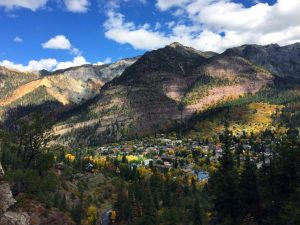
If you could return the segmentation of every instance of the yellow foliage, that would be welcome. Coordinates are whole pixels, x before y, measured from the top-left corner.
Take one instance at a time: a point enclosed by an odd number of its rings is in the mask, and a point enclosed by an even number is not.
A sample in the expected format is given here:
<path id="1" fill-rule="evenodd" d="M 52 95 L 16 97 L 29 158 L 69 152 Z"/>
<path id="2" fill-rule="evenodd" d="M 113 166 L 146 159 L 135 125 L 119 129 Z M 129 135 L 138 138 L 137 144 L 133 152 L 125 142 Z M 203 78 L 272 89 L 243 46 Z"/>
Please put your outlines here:
<path id="1" fill-rule="evenodd" d="M 140 159 L 138 156 L 132 155 L 127 155 L 126 158 L 129 163 L 137 161 L 141 160 Z M 117 158 L 118 161 L 121 161 L 122 160 L 122 156 L 120 154 Z"/>
<path id="2" fill-rule="evenodd" d="M 140 177 L 143 178 L 147 177 L 148 175 L 152 173 L 150 168 L 140 167 L 138 167 L 137 170 Z"/>
<path id="3" fill-rule="evenodd" d="M 132 155 L 127 155 L 129 156 L 126 156 L 127 161 L 130 163 L 131 162 L 137 161 L 140 159 L 136 156 Z"/>
<path id="4" fill-rule="evenodd" d="M 111 214 L 110 218 L 111 218 L 112 221 L 115 221 L 116 219 L 117 214 L 116 211 L 112 211 Z"/>
<path id="5" fill-rule="evenodd" d="M 97 165 L 102 167 L 106 165 L 107 161 L 105 156 L 98 156 L 92 157 L 94 156 L 90 156 L 85 158 L 87 159 L 93 163 Z"/>
<path id="6" fill-rule="evenodd" d="M 75 156 L 69 153 L 65 155 L 65 158 L 70 161 L 74 161 L 75 160 Z"/>
<path id="7" fill-rule="evenodd" d="M 87 213 L 88 224 L 91 225 L 94 223 L 97 218 L 97 208 L 94 206 L 90 206 L 89 208 L 88 206 Z"/>
<path id="8" fill-rule="evenodd" d="M 223 122 L 225 118 L 229 120 L 229 128 L 233 133 L 235 135 L 241 135 L 245 129 L 248 135 L 252 132 L 255 134 L 260 132 L 268 128 L 274 128 L 272 123 L 273 121 L 272 116 L 276 111 L 280 112 L 283 107 L 282 105 L 274 105 L 266 103 L 252 103 L 245 106 L 239 106 L 231 107 L 228 111 L 219 113 L 214 116 L 212 121 L 212 117 L 196 122 L 195 127 L 197 131 L 191 131 L 188 135 L 188 137 L 193 137 L 212 138 L 218 133 L 222 132 L 224 130 L 224 126 Z"/>

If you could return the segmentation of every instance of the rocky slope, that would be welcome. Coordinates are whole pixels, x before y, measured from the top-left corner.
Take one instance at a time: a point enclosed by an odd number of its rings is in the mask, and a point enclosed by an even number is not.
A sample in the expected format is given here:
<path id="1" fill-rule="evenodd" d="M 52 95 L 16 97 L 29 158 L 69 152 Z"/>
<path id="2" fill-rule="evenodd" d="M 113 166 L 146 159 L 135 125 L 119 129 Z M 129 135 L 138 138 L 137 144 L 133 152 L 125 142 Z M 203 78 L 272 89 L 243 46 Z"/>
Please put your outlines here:
<path id="1" fill-rule="evenodd" d="M 178 43 L 174 43 L 164 48 L 147 53 L 131 66 L 127 68 L 121 76 L 106 84 L 96 98 L 88 102 L 69 115 L 66 120 L 56 128 L 60 134 L 69 133 L 71 138 L 81 136 L 83 140 L 90 144 L 114 140 L 127 136 L 141 135 L 168 128 L 181 118 L 181 112 L 184 119 L 188 119 L 194 112 L 203 110 L 220 101 L 230 98 L 236 98 L 247 93 L 255 93 L 273 81 L 270 73 L 262 68 L 241 57 L 237 54 L 229 56 L 225 54 L 208 56 L 194 49 L 183 46 Z M 178 106 L 183 104 L 183 108 Z"/>
<path id="2" fill-rule="evenodd" d="M 47 101 L 53 101 L 65 106 L 70 105 L 79 104 L 93 97 L 99 93 L 101 87 L 107 82 L 118 76 L 129 66 L 135 62 L 138 58 L 122 59 L 115 63 L 100 66 L 92 65 L 85 65 L 52 72 L 42 71 L 39 73 L 23 73 L 2 67 L 0 67 L 0 118 L 5 109 L 18 106 L 24 107 L 34 105 L 40 105 Z"/>
<path id="3" fill-rule="evenodd" d="M 14 90 L 18 87 L 29 82 L 39 79 L 39 74 L 37 73 L 30 73 L 20 72 L 16 70 L 11 69 L 0 66 L 0 98 L 1 98 L 8 95 L 10 92 Z"/>
<path id="4" fill-rule="evenodd" d="M 228 49 L 225 53 L 227 55 L 236 54 L 247 59 L 252 62 L 263 67 L 269 71 L 273 74 L 281 77 L 285 77 L 294 78 L 300 81 L 300 43 L 295 43 L 295 44 L 284 46 L 280 46 L 276 44 L 266 45 L 268 46 L 252 45 L 244 45 L 240 47 Z"/>
<path id="5" fill-rule="evenodd" d="M 0 84 L 1 88 L 0 93 L 0 106 L 8 105 L 26 95 L 41 87 L 46 87 L 47 93 L 63 104 L 79 103 L 96 95 L 101 87 L 107 82 L 118 76 L 129 66 L 135 62 L 138 58 L 122 59 L 115 63 L 99 66 L 89 65 L 85 65 L 77 67 L 74 67 L 63 70 L 58 70 L 53 72 L 41 71 L 41 73 L 23 73 L 2 67 L 0 67 Z"/>
<path id="6" fill-rule="evenodd" d="M 14 211 L 10 209 L 16 202 L 17 201 L 13 198 L 11 190 L 9 184 L 4 181 L 4 171 L 0 162 L 0 200 L 1 198 L 0 205 L 0 225 L 29 225 L 30 223 L 29 215 L 25 212 L 18 210 L 20 211 Z"/>
<path id="7" fill-rule="evenodd" d="M 68 215 L 62 212 L 55 208 L 46 208 L 44 205 L 37 201 L 29 199 L 23 199 L 22 204 L 16 205 L 16 201 L 12 194 L 12 192 L 9 183 L 4 181 L 4 171 L 0 162 L 0 221 L 0 225 L 63 225 L 73 225 L 75 224 Z"/>

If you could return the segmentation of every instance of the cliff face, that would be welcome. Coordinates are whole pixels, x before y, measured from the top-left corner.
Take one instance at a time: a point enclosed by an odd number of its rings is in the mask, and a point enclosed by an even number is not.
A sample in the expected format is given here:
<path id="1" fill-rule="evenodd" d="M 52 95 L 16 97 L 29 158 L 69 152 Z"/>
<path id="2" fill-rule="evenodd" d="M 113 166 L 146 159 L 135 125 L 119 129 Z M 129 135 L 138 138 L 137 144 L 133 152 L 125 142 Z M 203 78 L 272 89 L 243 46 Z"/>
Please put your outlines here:
<path id="1" fill-rule="evenodd" d="M 171 127 L 175 121 L 179 121 L 182 113 L 183 118 L 188 119 L 194 112 L 203 110 L 220 101 L 235 98 L 247 93 L 255 93 L 273 81 L 269 72 L 237 54 L 229 56 L 225 54 L 208 56 L 191 48 L 176 43 L 164 48 L 149 52 L 144 55 L 135 63 L 126 69 L 121 76 L 106 84 L 96 98 L 83 105 L 67 118 L 63 124 L 56 128 L 61 135 L 72 132 L 71 139 L 84 134 L 84 140 L 89 144 L 96 143 L 100 141 L 109 141 L 118 139 L 123 136 L 129 136 L 149 134 L 155 131 L 165 130 Z M 183 105 L 182 111 L 180 111 L 179 105 Z"/>
<path id="2" fill-rule="evenodd" d="M 224 54 L 236 54 L 247 59 L 252 62 L 263 67 L 269 71 L 273 74 L 282 77 L 291 77 L 295 78 L 299 80 L 300 78 L 300 43 L 296 43 L 294 44 L 281 47 L 279 45 L 275 44 L 265 46 L 255 45 L 245 45 L 240 47 L 229 49 Z"/>

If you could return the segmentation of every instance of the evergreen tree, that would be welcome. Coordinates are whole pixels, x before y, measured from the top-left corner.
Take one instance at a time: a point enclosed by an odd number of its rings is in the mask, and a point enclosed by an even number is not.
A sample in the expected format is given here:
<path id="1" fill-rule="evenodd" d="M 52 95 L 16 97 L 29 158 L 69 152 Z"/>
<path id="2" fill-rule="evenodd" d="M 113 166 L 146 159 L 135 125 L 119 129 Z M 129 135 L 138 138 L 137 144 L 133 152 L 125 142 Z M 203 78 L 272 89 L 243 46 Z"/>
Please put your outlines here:
<path id="1" fill-rule="evenodd" d="M 250 161 L 250 159 L 249 155 L 247 155 L 245 160 L 245 164 L 241 174 L 240 189 L 241 195 L 241 207 L 243 210 L 243 214 L 246 215 L 251 215 L 255 217 L 255 219 L 260 220 L 261 216 L 261 206 L 259 193 L 257 181 L 256 167 L 255 164 Z"/>
<path id="2" fill-rule="evenodd" d="M 156 208 L 153 199 L 152 194 L 148 185 L 145 188 L 145 190 L 143 200 L 143 204 L 142 219 L 141 224 L 146 225 L 150 225 L 157 224 L 156 212 Z"/>
<path id="3" fill-rule="evenodd" d="M 193 220 L 194 220 L 193 224 L 196 225 L 202 225 L 203 223 L 203 212 L 200 206 L 200 203 L 198 198 L 197 197 L 194 203 L 193 210 Z"/>
<path id="4" fill-rule="evenodd" d="M 240 206 L 239 183 L 239 179 L 237 169 L 230 149 L 232 142 L 231 134 L 228 129 L 228 125 L 226 124 L 224 133 L 221 139 L 223 143 L 223 152 L 222 157 L 220 160 L 220 167 L 216 174 L 210 178 L 215 180 L 211 182 L 216 186 L 213 187 L 212 197 L 214 200 L 214 207 L 217 213 L 217 218 L 221 224 L 237 224 L 240 213 Z"/>

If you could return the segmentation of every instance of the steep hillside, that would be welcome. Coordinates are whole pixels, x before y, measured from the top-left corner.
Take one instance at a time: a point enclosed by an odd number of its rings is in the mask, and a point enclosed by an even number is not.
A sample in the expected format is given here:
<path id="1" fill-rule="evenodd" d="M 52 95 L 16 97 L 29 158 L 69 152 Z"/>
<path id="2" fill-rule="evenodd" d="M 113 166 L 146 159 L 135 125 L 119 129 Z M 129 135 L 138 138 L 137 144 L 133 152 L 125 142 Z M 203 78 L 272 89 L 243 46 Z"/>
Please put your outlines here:
<path id="1" fill-rule="evenodd" d="M 125 69 L 136 61 L 138 57 L 134 58 L 124 59 L 114 63 L 100 66 L 92 65 L 85 65 L 52 72 L 44 71 L 40 71 L 40 73 L 23 73 L 2 67 L 0 69 L 0 84 L 2 88 L 0 90 L 0 120 L 4 120 L 5 111 L 19 106 L 19 112 L 22 107 L 24 111 L 29 112 L 28 108 L 35 108 L 46 103 L 47 107 L 50 100 L 52 107 L 51 108 L 58 106 L 58 111 L 70 108 L 68 106 L 79 104 L 97 95 L 103 85 L 107 82 L 120 75 Z M 61 107 L 62 105 L 68 107 Z"/>
<path id="2" fill-rule="evenodd" d="M 53 75 L 63 75 L 66 77 L 71 77 L 71 78 L 80 80 L 85 81 L 91 80 L 98 81 L 100 80 L 103 84 L 104 83 L 111 81 L 112 79 L 121 75 L 127 67 L 131 66 L 134 62 L 136 62 L 139 57 L 136 57 L 132 58 L 128 58 L 120 60 L 114 63 L 101 65 L 89 65 L 91 64 L 81 66 L 68 68 L 63 70 L 59 70 L 52 72 L 46 72 L 46 76 Z"/>
<path id="3" fill-rule="evenodd" d="M 242 135 L 245 131 L 248 136 L 252 133 L 257 134 L 267 129 L 276 129 L 280 131 L 279 127 L 285 127 L 288 123 L 299 126 L 299 114 L 300 92 L 300 87 L 296 85 L 289 88 L 270 85 L 271 86 L 254 94 L 247 94 L 240 98 L 233 100 L 228 100 L 212 106 L 207 110 L 193 115 L 186 125 L 185 129 L 185 134 L 187 138 L 206 139 L 217 139 L 219 134 L 224 130 L 225 121 L 229 122 L 229 128 L 236 135 Z"/>
<path id="4" fill-rule="evenodd" d="M 129 66 L 135 62 L 138 58 L 133 58 L 129 59 L 124 59 L 115 63 L 99 66 L 87 65 L 69 68 L 64 70 L 58 70 L 53 72 L 43 71 L 39 73 L 23 73 L 2 67 L 0 69 L 0 83 L 1 87 L 0 94 L 0 106 L 8 105 L 16 101 L 29 93 L 34 91 L 40 87 L 46 87 L 48 94 L 54 97 L 59 102 L 65 105 L 72 103 L 80 103 L 95 96 L 99 91 L 100 88 L 107 82 L 118 76 Z"/>
<path id="5" fill-rule="evenodd" d="M 7 95 L 18 87 L 31 81 L 39 79 L 39 74 L 37 73 L 28 73 L 22 72 L 15 70 L 7 68 L 0 66 L 0 98 L 7 96 Z"/>
<path id="6" fill-rule="evenodd" d="M 183 99 L 183 103 L 187 106 L 185 112 L 189 114 L 204 109 L 212 105 L 224 100 L 237 98 L 245 94 L 254 93 L 260 90 L 268 84 L 272 83 L 272 75 L 264 69 L 255 65 L 247 60 L 237 55 L 232 55 L 228 56 L 225 54 L 221 54 L 208 60 L 195 70 L 194 73 L 198 77 L 191 87 L 186 93 Z"/>
<path id="7" fill-rule="evenodd" d="M 225 52 L 226 55 L 237 54 L 245 58 L 254 63 L 263 67 L 269 71 L 273 74 L 281 77 L 285 77 L 294 78 L 300 81 L 300 43 L 296 43 L 294 44 L 280 47 L 279 45 L 275 44 L 265 46 L 253 45 L 245 45 L 240 47 L 229 49 Z"/>
<path id="8" fill-rule="evenodd" d="M 123 74 L 105 85 L 98 96 L 67 116 L 64 122 L 57 128 L 58 132 L 76 138 L 80 136 L 89 144 L 110 141 L 130 136 L 143 135 L 170 128 L 176 120 L 180 120 L 182 114 L 184 119 L 190 118 L 195 112 L 203 110 L 218 102 L 236 98 L 249 93 L 255 93 L 273 81 L 270 73 L 239 56 L 216 55 L 209 57 L 204 57 L 202 53 L 190 48 L 174 43 L 164 48 L 148 52 L 135 63 L 126 69 Z"/>

